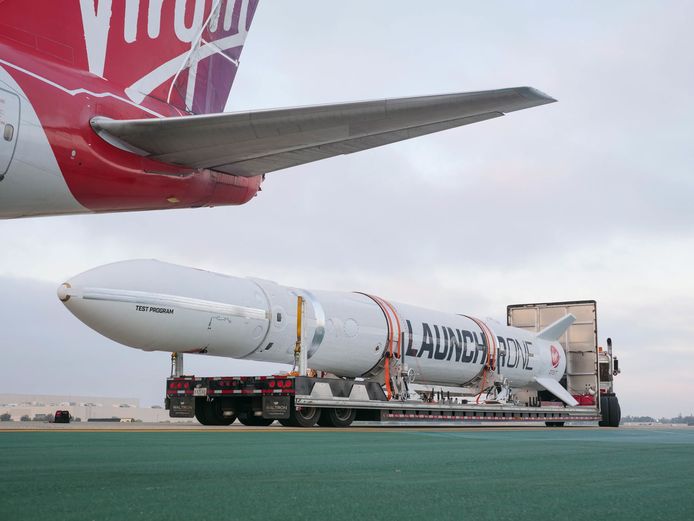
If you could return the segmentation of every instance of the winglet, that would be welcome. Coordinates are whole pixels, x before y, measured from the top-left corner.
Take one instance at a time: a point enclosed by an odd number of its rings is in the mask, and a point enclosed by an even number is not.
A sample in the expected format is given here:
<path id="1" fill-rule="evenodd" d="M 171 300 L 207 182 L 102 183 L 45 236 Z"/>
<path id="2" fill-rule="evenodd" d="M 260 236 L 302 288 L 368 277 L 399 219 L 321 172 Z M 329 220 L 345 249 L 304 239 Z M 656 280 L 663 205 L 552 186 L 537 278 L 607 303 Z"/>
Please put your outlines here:
<path id="1" fill-rule="evenodd" d="M 558 398 L 570 406 L 574 406 L 578 405 L 578 401 L 563 387 L 556 381 L 549 378 L 541 378 L 535 377 L 535 381 L 545 389 L 553 394 Z"/>
<path id="2" fill-rule="evenodd" d="M 517 89 L 520 94 L 525 97 L 540 102 L 537 104 L 543 104 L 557 102 L 557 99 L 556 99 L 537 89 L 532 87 L 527 86 L 525 87 L 521 87 Z"/>
<path id="3" fill-rule="evenodd" d="M 576 317 L 572 314 L 567 314 L 567 315 L 558 320 L 535 335 L 541 339 L 549 341 L 554 341 L 559 339 L 576 320 Z"/>

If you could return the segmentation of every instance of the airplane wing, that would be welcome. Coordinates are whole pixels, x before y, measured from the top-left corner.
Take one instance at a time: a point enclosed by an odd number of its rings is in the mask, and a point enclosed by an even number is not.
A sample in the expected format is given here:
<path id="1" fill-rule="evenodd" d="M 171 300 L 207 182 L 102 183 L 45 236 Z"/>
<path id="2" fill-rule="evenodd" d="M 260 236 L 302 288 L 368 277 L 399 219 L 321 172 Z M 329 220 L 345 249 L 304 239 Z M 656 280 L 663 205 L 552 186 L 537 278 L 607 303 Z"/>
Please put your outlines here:
<path id="1" fill-rule="evenodd" d="M 347 154 L 501 116 L 507 113 L 557 101 L 529 86 L 496 90 L 281 109 L 132 120 L 115 120 L 102 117 L 92 118 L 91 125 L 100 136 L 111 144 L 158 161 L 193 168 L 205 168 L 228 174 L 251 177 L 338 155 Z"/>

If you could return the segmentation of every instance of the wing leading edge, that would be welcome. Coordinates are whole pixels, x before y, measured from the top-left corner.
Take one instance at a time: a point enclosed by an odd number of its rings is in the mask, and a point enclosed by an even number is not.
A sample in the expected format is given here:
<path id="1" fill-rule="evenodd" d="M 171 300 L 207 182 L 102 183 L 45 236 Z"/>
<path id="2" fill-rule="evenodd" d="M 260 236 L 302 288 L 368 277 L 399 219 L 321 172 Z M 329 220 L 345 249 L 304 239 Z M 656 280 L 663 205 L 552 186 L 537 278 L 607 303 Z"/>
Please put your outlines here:
<path id="1" fill-rule="evenodd" d="M 205 168 L 229 174 L 251 177 L 338 155 L 347 154 L 501 116 L 507 113 L 557 101 L 529 86 L 486 91 L 393 99 L 246 112 L 213 114 L 179 117 L 130 120 L 116 120 L 100 117 L 92 118 L 92 128 L 106 141 L 135 153 L 163 162 L 194 168 Z"/>

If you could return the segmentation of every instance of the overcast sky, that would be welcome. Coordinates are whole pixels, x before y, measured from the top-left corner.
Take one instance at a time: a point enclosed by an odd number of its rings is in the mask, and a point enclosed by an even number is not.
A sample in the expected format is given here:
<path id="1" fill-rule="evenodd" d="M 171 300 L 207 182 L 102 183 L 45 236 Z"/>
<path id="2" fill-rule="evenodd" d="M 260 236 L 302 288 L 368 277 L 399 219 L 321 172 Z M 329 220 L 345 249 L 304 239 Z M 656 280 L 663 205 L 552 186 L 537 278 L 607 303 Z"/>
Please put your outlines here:
<path id="1" fill-rule="evenodd" d="M 167 353 L 145 353 L 120 346 L 83 326 L 56 300 L 55 289 L 63 280 L 99 264 L 132 258 L 153 258 L 238 275 L 268 278 L 284 284 L 313 288 L 368 291 L 396 301 L 503 320 L 508 303 L 584 299 L 597 299 L 600 341 L 611 335 L 623 369 L 615 384 L 624 414 L 674 415 L 694 413 L 694 276 L 694 105 L 693 2 L 438 1 L 433 9 L 418 1 L 261 0 L 227 109 L 240 110 L 531 85 L 557 98 L 559 102 L 451 131 L 270 174 L 257 198 L 241 207 L 28 219 L 0 222 L 3 243 L 0 282 L 3 295 L 1 392 L 136 396 L 146 404 L 160 403 L 169 369 Z M 187 356 L 187 372 L 198 374 L 251 374 L 269 370 L 267 365 L 223 359 Z"/>

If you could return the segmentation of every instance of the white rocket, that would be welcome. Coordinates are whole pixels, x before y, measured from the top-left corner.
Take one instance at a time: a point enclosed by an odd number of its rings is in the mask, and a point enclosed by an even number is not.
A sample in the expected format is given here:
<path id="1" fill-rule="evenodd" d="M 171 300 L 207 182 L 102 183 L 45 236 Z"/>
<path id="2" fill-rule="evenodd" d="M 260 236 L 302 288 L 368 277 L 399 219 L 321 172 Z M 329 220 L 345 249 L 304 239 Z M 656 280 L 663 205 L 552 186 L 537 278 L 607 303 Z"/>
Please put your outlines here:
<path id="1" fill-rule="evenodd" d="M 363 293 L 307 290 L 279 285 L 271 281 L 236 277 L 150 260 L 132 260 L 101 266 L 76 276 L 58 287 L 58 297 L 77 318 L 100 333 L 122 344 L 143 350 L 191 353 L 292 364 L 295 359 L 297 320 L 297 299 L 300 295 L 305 302 L 303 320 L 304 351 L 308 367 L 343 377 L 360 377 L 377 379 L 385 385 L 388 395 L 397 393 L 403 381 L 440 385 L 485 388 L 503 382 L 505 388 L 546 389 L 569 405 L 577 405 L 576 401 L 559 382 L 566 370 L 566 355 L 558 340 L 575 320 L 574 315 L 567 315 L 537 334 L 465 315 L 440 312 L 394 302 Z"/>

